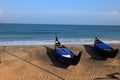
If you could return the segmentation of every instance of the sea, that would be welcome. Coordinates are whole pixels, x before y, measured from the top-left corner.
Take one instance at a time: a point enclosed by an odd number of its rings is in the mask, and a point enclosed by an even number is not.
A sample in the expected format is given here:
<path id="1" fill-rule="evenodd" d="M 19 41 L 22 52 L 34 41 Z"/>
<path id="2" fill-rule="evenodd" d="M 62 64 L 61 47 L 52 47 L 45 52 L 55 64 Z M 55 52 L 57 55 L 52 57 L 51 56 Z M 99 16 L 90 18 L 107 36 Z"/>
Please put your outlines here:
<path id="1" fill-rule="evenodd" d="M 16 24 L 0 23 L 0 46 L 4 46 L 21 45 L 54 45 L 55 41 L 55 36 L 57 35 L 59 39 L 59 41 L 63 44 L 93 44 L 94 42 L 94 38 L 97 37 L 101 40 L 106 43 L 120 43 L 120 26 L 118 25 L 66 25 L 48 24 Z"/>

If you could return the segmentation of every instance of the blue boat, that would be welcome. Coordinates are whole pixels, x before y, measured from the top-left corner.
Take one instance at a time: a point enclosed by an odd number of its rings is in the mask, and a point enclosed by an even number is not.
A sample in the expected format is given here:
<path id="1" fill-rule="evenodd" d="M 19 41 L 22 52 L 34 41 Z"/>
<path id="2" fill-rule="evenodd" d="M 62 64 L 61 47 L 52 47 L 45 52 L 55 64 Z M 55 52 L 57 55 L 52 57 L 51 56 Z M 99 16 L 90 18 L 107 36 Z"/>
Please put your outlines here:
<path id="1" fill-rule="evenodd" d="M 117 54 L 119 50 L 120 49 L 114 49 L 110 46 L 100 40 L 96 37 L 94 42 L 94 46 L 95 50 L 99 53 L 98 54 L 106 58 L 114 58 Z"/>
<path id="2" fill-rule="evenodd" d="M 55 46 L 55 52 L 58 60 L 60 60 L 60 61 L 70 65 L 74 65 L 78 64 L 78 63 L 80 60 L 82 51 L 80 52 L 79 53 L 77 56 L 68 48 L 61 44 L 58 39 L 56 35 Z"/>

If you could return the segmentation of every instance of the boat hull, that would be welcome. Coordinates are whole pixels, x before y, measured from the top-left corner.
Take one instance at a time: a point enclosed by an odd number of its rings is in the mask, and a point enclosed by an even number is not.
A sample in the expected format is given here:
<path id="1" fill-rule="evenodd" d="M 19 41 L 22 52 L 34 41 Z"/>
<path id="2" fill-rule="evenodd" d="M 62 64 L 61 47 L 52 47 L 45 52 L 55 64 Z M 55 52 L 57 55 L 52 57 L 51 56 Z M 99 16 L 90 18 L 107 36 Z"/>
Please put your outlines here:
<path id="1" fill-rule="evenodd" d="M 117 53 L 118 53 L 119 49 L 114 49 L 110 46 L 101 41 L 97 38 L 95 38 L 94 47 L 98 54 L 104 57 L 108 58 L 112 58 L 116 57 Z"/>
<path id="2" fill-rule="evenodd" d="M 78 64 L 78 63 L 80 60 L 82 51 L 80 52 L 79 53 L 77 56 L 68 48 L 61 44 L 58 39 L 56 35 L 55 46 L 55 52 L 58 60 L 62 62 L 70 65 L 74 65 Z"/>
<path id="3" fill-rule="evenodd" d="M 71 65 L 77 65 L 80 60 L 81 56 L 81 52 L 82 53 L 81 51 L 78 55 L 73 57 L 74 58 L 70 58 L 59 56 L 57 54 L 57 59 L 63 63 Z"/>
<path id="4" fill-rule="evenodd" d="M 95 46 L 94 47 L 96 51 L 99 55 L 104 57 L 107 58 L 114 58 L 117 54 L 119 50 L 118 49 L 112 50 L 114 49 L 109 50 L 105 50 Z"/>

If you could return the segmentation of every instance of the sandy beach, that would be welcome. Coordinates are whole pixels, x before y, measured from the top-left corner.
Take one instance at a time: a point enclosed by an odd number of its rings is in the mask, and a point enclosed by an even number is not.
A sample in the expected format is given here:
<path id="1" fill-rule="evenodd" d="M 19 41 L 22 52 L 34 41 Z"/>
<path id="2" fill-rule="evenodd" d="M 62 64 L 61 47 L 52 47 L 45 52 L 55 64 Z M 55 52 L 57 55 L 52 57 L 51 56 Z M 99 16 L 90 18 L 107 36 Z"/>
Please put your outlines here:
<path id="1" fill-rule="evenodd" d="M 76 55 L 82 50 L 82 54 L 81 58 L 79 62 L 76 66 L 70 65 L 66 65 L 60 62 L 56 59 L 54 51 L 54 47 L 53 45 L 49 45 L 45 46 L 44 45 L 36 46 L 1 46 L 0 49 L 0 61 L 1 59 L 0 68 L 0 80 L 120 80 L 120 51 L 119 51 L 118 55 L 114 58 L 110 58 L 106 59 L 96 54 L 95 49 L 94 51 L 93 45 L 89 45 L 71 44 L 69 45 L 64 45 L 67 47 L 71 49 Z M 120 43 L 118 44 L 109 44 L 114 48 L 118 48 L 120 49 Z"/>

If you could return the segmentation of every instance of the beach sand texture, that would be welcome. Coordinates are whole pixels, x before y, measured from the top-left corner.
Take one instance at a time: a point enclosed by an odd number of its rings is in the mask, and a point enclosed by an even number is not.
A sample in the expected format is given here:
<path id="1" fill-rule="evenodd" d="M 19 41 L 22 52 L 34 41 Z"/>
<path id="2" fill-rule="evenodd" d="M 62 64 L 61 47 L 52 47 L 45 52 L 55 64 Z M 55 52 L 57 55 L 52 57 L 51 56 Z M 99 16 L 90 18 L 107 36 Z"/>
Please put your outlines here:
<path id="1" fill-rule="evenodd" d="M 96 54 L 95 49 L 94 51 L 93 45 L 85 45 L 75 44 L 71 44 L 69 45 L 64 45 L 67 47 L 71 49 L 76 55 L 82 50 L 82 55 L 80 61 L 76 66 L 70 65 L 66 65 L 58 61 L 55 57 L 54 46 L 52 45 L 42 46 L 44 45 L 36 46 L 1 46 L 0 49 L 0 57 L 1 61 L 0 66 L 0 80 L 120 80 L 120 51 L 119 51 L 118 55 L 114 58 L 110 58 L 106 59 Z M 120 44 L 109 44 L 114 48 L 118 48 L 120 49 Z"/>

